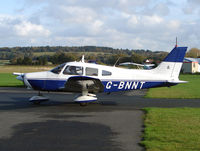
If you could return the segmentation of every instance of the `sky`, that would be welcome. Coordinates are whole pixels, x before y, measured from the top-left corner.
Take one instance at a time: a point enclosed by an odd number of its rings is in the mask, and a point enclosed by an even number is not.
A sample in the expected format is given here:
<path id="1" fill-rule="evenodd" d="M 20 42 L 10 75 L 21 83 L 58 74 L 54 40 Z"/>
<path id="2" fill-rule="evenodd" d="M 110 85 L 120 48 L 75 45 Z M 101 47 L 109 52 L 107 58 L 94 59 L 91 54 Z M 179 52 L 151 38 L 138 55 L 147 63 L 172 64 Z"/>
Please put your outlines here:
<path id="1" fill-rule="evenodd" d="M 195 47 L 200 49 L 200 0 L 116 0 L 37 0 L 8 0 L 4 1 L 0 1 L 0 47 L 31 46 L 101 46 L 126 49 L 148 49 L 154 51 L 170 51 L 175 45 L 175 40 L 178 36 L 178 46 L 187 46 L 189 49 Z"/>

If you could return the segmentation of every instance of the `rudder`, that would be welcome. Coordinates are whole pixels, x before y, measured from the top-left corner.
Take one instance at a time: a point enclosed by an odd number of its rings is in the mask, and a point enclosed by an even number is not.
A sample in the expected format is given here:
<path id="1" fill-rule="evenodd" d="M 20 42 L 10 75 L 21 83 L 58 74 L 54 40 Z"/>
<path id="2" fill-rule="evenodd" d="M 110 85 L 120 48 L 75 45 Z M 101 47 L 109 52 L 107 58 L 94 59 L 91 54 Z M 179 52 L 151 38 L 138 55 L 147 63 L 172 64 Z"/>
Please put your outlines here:
<path id="1" fill-rule="evenodd" d="M 165 58 L 159 65 L 158 67 L 153 70 L 158 74 L 162 74 L 161 75 L 165 76 L 170 79 L 178 79 L 179 74 L 181 69 L 184 57 L 187 50 L 187 47 L 175 47 Z"/>
<path id="2" fill-rule="evenodd" d="M 163 61 L 168 62 L 183 62 L 184 57 L 187 50 L 187 47 L 175 47 L 166 57 Z"/>

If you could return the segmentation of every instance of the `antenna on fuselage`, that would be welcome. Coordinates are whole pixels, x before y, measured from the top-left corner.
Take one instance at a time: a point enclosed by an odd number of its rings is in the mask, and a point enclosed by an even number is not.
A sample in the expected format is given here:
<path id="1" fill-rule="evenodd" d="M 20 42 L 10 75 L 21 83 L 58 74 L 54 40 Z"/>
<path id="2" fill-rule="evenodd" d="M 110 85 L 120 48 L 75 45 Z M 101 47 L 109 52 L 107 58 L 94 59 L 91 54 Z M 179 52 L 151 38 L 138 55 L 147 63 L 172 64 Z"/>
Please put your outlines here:
<path id="1" fill-rule="evenodd" d="M 177 42 L 177 36 L 176 38 L 176 43 L 175 47 L 178 47 Z"/>
<path id="2" fill-rule="evenodd" d="M 120 58 L 120 56 L 115 63 L 114 66 L 115 67 Z"/>
<path id="3" fill-rule="evenodd" d="M 81 63 L 82 61 L 84 63 L 85 62 L 84 57 L 84 55 L 82 55 Z"/>

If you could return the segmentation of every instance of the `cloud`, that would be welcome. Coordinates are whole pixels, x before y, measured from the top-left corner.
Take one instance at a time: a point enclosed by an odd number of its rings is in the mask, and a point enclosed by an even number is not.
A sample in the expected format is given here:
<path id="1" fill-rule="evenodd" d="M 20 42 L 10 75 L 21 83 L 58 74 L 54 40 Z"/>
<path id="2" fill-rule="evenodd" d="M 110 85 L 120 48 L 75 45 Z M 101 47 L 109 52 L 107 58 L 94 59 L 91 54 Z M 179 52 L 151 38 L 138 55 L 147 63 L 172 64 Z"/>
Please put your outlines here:
<path id="1" fill-rule="evenodd" d="M 43 42 L 45 41 L 41 39 L 48 38 L 46 37 L 50 36 L 51 32 L 42 25 L 34 24 L 28 21 L 27 20 L 24 16 L 18 16 L 4 15 L 0 15 L 0 34 L 1 32 L 0 39 L 1 39 L 0 44 L 2 46 L 14 46 L 27 45 L 38 44 L 36 43 L 43 41 Z"/>
<path id="2" fill-rule="evenodd" d="M 168 7 L 167 4 L 163 3 L 157 3 L 159 4 L 155 5 L 153 9 L 151 10 L 154 11 L 155 14 L 158 14 L 162 16 L 167 16 L 169 13 L 170 12 Z"/>
<path id="3" fill-rule="evenodd" d="M 198 12 L 199 8 L 199 1 L 195 0 L 174 1 L 170 0 L 163 1 L 157 0 L 106 0 L 60 0 L 56 1 L 52 0 L 27 0 L 23 2 L 23 7 L 18 7 L 18 11 L 13 15 L 0 15 L 0 32 L 5 36 L 0 36 L 0 39 L 7 39 L 8 42 L 1 41 L 0 44 L 4 46 L 8 45 L 70 45 L 90 45 L 107 46 L 117 48 L 124 48 L 135 49 L 139 48 L 143 49 L 160 50 L 170 50 L 173 45 L 174 45 L 176 36 L 181 37 L 180 40 L 186 45 L 200 46 L 200 44 L 193 38 L 199 38 L 200 33 Z M 188 10 L 194 7 L 196 9 L 187 15 L 183 10 L 187 6 Z M 190 42 L 187 44 L 188 38 Z"/>
<path id="4" fill-rule="evenodd" d="M 30 37 L 34 37 L 43 36 L 45 37 L 50 35 L 50 31 L 46 29 L 43 29 L 45 28 L 41 25 L 32 24 L 32 23 L 25 21 L 24 21 L 19 24 L 14 25 L 14 29 L 16 33 L 18 36 L 27 37 L 27 36 Z"/>
<path id="5" fill-rule="evenodd" d="M 17 24 L 19 21 L 13 17 L 8 15 L 0 15 L 0 32 L 1 34 L 0 39 L 3 39 L 4 37 L 8 38 L 14 36 L 14 32 L 12 26 L 13 24 Z"/>
<path id="6" fill-rule="evenodd" d="M 200 1 L 198 0 L 187 0 L 185 7 L 183 8 L 183 12 L 187 14 L 192 14 L 196 12 L 196 10 L 199 14 L 200 12 Z"/>

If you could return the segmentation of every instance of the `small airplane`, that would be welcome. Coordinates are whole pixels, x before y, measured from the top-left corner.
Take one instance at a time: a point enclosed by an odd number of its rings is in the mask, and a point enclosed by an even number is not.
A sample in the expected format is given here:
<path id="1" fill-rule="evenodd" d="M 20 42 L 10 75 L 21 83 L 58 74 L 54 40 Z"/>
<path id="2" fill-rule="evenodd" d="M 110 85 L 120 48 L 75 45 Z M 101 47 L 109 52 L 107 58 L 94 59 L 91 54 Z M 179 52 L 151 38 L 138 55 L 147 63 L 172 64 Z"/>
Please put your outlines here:
<path id="1" fill-rule="evenodd" d="M 173 86 L 180 83 L 186 83 L 187 81 L 179 81 L 179 75 L 184 57 L 188 47 L 179 47 L 175 46 L 173 49 L 166 57 L 156 68 L 148 70 L 140 69 L 126 69 L 113 66 L 100 65 L 91 63 L 86 63 L 83 56 L 81 62 L 70 62 L 64 63 L 60 65 L 49 71 L 28 73 L 12 73 L 18 76 L 17 79 L 23 81 L 25 85 L 29 88 L 40 91 L 59 91 L 80 93 L 80 95 L 75 98 L 74 101 L 80 103 L 81 106 L 84 106 L 88 104 L 88 102 L 92 102 L 97 100 L 96 93 L 104 92 L 107 93 L 122 91 L 125 91 L 141 89 L 145 89 L 157 87 L 168 87 Z M 48 100 L 48 98 L 43 96 L 39 94 L 38 96 L 33 96 L 29 101 L 35 104 Z"/>
<path id="2" fill-rule="evenodd" d="M 154 64 L 141 64 L 130 62 L 124 62 L 126 63 L 121 63 L 118 65 L 124 65 L 122 66 L 126 65 L 124 66 L 131 65 L 137 66 L 138 69 L 141 69 L 141 67 L 144 69 L 150 69 L 154 66 L 156 65 Z"/>

